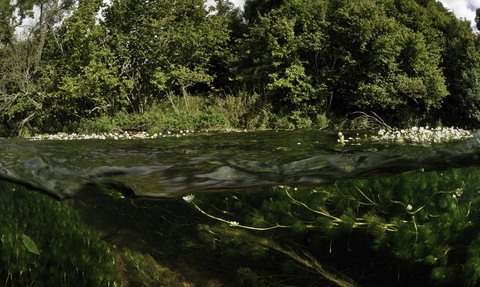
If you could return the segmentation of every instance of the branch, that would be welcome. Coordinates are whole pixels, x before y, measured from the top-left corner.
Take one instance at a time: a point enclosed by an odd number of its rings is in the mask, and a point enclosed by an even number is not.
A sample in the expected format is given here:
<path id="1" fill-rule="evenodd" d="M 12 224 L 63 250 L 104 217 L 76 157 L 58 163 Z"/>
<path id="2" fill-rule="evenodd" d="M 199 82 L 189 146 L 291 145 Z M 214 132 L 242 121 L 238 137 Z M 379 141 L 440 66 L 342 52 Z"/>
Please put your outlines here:
<path id="1" fill-rule="evenodd" d="M 370 112 L 374 115 L 373 116 L 361 111 L 356 111 L 358 112 L 353 112 L 353 114 L 361 114 L 355 119 L 366 119 L 368 123 L 372 125 L 372 126 L 368 128 L 372 128 L 375 126 L 380 126 L 384 127 L 388 129 L 393 129 L 387 124 L 386 124 L 384 120 L 374 112 Z"/>

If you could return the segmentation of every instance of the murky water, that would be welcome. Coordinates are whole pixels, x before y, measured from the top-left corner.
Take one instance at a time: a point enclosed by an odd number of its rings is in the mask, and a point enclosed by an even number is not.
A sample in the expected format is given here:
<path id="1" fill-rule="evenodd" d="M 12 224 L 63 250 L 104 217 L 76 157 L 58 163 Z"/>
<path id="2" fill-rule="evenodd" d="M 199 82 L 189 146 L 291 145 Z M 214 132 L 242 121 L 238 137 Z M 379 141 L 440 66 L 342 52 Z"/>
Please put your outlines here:
<path id="1" fill-rule="evenodd" d="M 132 140 L 32 141 L 17 139 L 0 141 L 1 215 L 0 277 L 7 286 L 23 286 L 29 281 L 44 282 L 50 273 L 55 286 L 70 286 L 82 279 L 80 286 L 382 286 L 421 286 L 436 285 L 445 276 L 466 286 L 477 279 L 474 270 L 476 247 L 480 248 L 476 227 L 480 227 L 479 174 L 477 170 L 480 150 L 477 138 L 432 146 L 411 146 L 372 142 L 361 135 L 344 146 L 337 143 L 338 134 L 315 131 L 280 132 L 271 131 L 254 133 L 215 133 L 150 140 Z M 64 201 L 44 197 L 41 193 Z M 50 286 L 39 282 L 36 286 Z"/>

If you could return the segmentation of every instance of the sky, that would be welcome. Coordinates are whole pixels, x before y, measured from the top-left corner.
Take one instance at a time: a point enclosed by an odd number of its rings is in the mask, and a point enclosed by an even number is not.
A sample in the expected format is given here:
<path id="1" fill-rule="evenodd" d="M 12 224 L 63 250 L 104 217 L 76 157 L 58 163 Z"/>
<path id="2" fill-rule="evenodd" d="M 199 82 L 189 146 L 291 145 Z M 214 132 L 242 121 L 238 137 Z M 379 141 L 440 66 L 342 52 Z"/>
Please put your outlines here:
<path id="1" fill-rule="evenodd" d="M 442 0 L 438 2 L 442 2 L 443 6 L 454 12 L 455 15 L 459 18 L 466 18 L 466 19 L 471 21 L 472 25 L 476 24 L 475 23 L 474 18 L 475 20 L 475 12 L 476 8 L 480 8 L 480 0 Z"/>
<path id="2" fill-rule="evenodd" d="M 475 10 L 480 7 L 480 0 L 439 0 L 445 7 L 454 12 L 455 15 L 459 18 L 465 18 L 471 21 L 472 25 L 475 24 L 474 17 L 475 19 Z M 229 0 L 233 3 L 238 7 L 243 7 L 245 0 Z M 214 0 L 208 0 L 206 5 L 214 5 Z"/>
<path id="3" fill-rule="evenodd" d="M 243 7 L 245 0 L 228 0 L 231 2 L 237 7 L 243 8 Z M 207 6 L 215 6 L 215 1 L 213 0 L 207 0 Z"/>

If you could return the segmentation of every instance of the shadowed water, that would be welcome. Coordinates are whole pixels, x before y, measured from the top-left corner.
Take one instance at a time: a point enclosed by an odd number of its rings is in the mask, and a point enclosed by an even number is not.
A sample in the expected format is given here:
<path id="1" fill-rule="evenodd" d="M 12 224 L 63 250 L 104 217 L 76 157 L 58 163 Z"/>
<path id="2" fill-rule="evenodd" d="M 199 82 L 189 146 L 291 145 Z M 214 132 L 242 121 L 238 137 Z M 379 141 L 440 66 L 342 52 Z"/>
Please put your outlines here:
<path id="1" fill-rule="evenodd" d="M 128 197 L 171 198 L 202 192 L 245 191 L 280 185 L 303 187 L 323 185 L 342 178 L 358 178 L 384 176 L 415 170 L 440 170 L 455 167 L 465 167 L 479 164 L 479 142 L 476 136 L 466 141 L 427 147 L 376 143 L 364 139 L 342 146 L 337 143 L 337 134 L 318 131 L 276 131 L 245 133 L 215 133 L 148 140 L 120 140 L 32 141 L 20 139 L 0 140 L 0 178 L 42 191 L 59 199 L 71 197 L 85 188 L 100 187 L 116 189 Z"/>

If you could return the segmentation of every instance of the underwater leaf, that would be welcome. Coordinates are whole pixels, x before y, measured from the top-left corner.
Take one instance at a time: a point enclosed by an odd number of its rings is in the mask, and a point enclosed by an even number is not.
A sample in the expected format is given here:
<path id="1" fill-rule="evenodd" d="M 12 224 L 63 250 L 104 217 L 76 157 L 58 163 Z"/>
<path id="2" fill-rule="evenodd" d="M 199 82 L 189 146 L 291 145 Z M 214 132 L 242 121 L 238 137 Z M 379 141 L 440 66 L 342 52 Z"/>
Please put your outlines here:
<path id="1" fill-rule="evenodd" d="M 424 263 L 425 262 L 427 264 L 428 264 L 432 265 L 436 263 L 437 259 L 436 257 L 432 255 L 428 255 L 425 259 Z"/>
<path id="2" fill-rule="evenodd" d="M 448 266 L 441 266 L 433 268 L 431 276 L 431 278 L 435 281 L 439 283 L 437 284 L 449 286 L 455 281 L 457 269 L 456 267 Z"/>
<path id="3" fill-rule="evenodd" d="M 23 243 L 29 252 L 33 253 L 37 255 L 40 255 L 40 253 L 37 246 L 33 240 L 28 236 L 24 234 L 22 234 L 22 239 Z"/>

